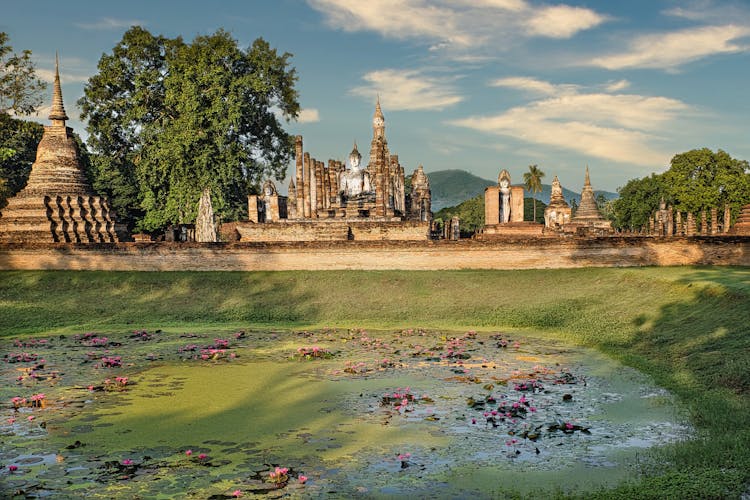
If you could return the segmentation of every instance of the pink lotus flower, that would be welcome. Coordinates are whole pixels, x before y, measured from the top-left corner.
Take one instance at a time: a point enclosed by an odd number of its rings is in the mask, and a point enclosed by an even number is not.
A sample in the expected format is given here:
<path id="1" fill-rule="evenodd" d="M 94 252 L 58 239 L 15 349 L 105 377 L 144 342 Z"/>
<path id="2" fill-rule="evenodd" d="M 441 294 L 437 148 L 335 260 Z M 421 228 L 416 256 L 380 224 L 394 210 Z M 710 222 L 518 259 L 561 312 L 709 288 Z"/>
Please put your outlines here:
<path id="1" fill-rule="evenodd" d="M 133 465 L 133 460 L 129 459 L 125 459 L 121 461 L 122 465 L 127 466 Z"/>
<path id="2" fill-rule="evenodd" d="M 190 457 L 192 454 L 193 453 L 191 449 L 189 449 L 185 451 L 186 456 Z"/>
<path id="3" fill-rule="evenodd" d="M 243 496 L 243 494 L 241 490 L 238 489 L 233 492 L 232 493 L 232 497 L 237 498 L 239 498 Z"/>
<path id="4" fill-rule="evenodd" d="M 309 478 L 303 475 L 299 475 L 298 480 L 301 484 L 305 484 L 305 483 L 308 479 Z"/>
<path id="5" fill-rule="evenodd" d="M 8 468 L 11 473 L 12 473 L 18 470 L 18 466 L 14 465 L 10 465 Z"/>
<path id="6" fill-rule="evenodd" d="M 32 415 L 30 416 L 28 416 L 27 419 L 29 422 L 33 421 L 35 417 Z"/>
<path id="7" fill-rule="evenodd" d="M 202 461 L 208 458 L 208 455 L 204 453 L 200 453 L 202 454 L 199 454 L 198 459 Z"/>
<path id="8" fill-rule="evenodd" d="M 573 424 L 569 423 L 571 422 L 566 422 L 565 425 L 566 429 L 570 430 L 574 428 Z"/>

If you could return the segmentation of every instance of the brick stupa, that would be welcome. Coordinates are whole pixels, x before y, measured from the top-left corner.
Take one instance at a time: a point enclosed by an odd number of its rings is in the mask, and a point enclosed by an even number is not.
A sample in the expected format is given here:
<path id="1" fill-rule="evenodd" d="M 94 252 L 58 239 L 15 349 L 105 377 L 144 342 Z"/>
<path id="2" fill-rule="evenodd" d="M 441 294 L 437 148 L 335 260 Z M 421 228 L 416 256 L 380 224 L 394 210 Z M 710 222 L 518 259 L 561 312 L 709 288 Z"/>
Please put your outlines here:
<path id="1" fill-rule="evenodd" d="M 573 224 L 600 228 L 611 227 L 611 222 L 603 218 L 600 213 L 597 205 L 593 189 L 590 182 L 589 170 L 586 166 L 585 181 L 581 194 L 581 200 L 576 212 L 571 221 Z"/>
<path id="2" fill-rule="evenodd" d="M 116 231 L 122 231 L 121 225 L 115 223 L 115 218 L 106 200 L 94 192 L 81 167 L 78 148 L 71 129 L 64 124 L 68 118 L 63 104 L 57 60 L 52 105 L 49 117 L 51 124 L 45 128 L 27 184 L 17 195 L 10 199 L 0 215 L 0 242 L 12 243 L 69 242 L 80 243 L 113 242 L 120 241 Z"/>
<path id="3" fill-rule="evenodd" d="M 735 224 L 731 228 L 729 232 L 731 234 L 746 236 L 750 236 L 750 203 L 742 207 L 740 214 Z"/>

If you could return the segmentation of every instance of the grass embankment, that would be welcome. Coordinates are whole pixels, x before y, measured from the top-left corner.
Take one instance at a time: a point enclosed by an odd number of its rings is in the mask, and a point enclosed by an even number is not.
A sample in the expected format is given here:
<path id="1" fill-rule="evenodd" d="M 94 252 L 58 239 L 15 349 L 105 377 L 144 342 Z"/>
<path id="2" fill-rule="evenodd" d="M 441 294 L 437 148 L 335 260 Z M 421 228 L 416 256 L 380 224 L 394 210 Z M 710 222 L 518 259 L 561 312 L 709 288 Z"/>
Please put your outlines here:
<path id="1" fill-rule="evenodd" d="M 260 327 L 288 328 L 325 326 L 386 328 L 414 326 L 453 329 L 517 329 L 538 332 L 597 348 L 655 377 L 657 382 L 675 392 L 686 405 L 699 434 L 697 439 L 671 447 L 664 460 L 638 483 L 601 493 L 602 497 L 737 497 L 750 485 L 750 268 L 701 268 L 589 269 L 572 270 L 416 272 L 159 273 L 97 272 L 0 272 L 0 336 L 57 332 L 110 331 L 139 328 L 218 329 Z"/>

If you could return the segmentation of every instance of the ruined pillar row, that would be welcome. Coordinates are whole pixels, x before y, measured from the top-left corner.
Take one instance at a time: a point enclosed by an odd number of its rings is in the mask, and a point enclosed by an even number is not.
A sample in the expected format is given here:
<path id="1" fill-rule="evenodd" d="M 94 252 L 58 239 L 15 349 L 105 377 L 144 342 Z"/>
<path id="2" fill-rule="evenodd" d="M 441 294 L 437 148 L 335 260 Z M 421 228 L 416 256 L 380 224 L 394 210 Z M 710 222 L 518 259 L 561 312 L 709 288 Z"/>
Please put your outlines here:
<path id="1" fill-rule="evenodd" d="M 295 141 L 296 178 L 296 216 L 300 218 L 304 218 L 304 186 L 303 163 L 303 139 L 301 135 L 297 135 Z"/>
<path id="2" fill-rule="evenodd" d="M 310 176 L 310 157 L 309 153 L 305 152 L 303 156 L 303 186 L 302 191 L 304 199 L 304 218 L 311 218 L 311 203 Z"/>
<path id="3" fill-rule="evenodd" d="M 323 190 L 323 162 L 316 161 L 314 162 L 315 170 L 315 178 L 316 200 L 315 208 L 317 217 L 319 213 L 323 211 L 323 197 L 324 199 Z"/>

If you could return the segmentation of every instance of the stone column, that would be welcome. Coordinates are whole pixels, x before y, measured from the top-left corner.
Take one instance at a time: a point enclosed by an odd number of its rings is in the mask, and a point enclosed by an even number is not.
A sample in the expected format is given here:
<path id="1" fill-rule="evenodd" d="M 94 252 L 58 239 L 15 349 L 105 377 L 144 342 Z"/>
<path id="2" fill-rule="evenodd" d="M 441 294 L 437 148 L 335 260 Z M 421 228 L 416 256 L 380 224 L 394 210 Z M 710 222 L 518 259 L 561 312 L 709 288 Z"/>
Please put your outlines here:
<path id="1" fill-rule="evenodd" d="M 710 234 L 712 235 L 716 235 L 719 233 L 718 226 L 718 210 L 716 207 L 712 207 L 710 213 L 711 219 L 711 223 Z"/>
<path id="2" fill-rule="evenodd" d="M 686 236 L 690 237 L 695 235 L 696 231 L 696 227 L 695 218 L 692 212 L 688 212 L 687 214 L 686 229 Z"/>
<path id="3" fill-rule="evenodd" d="M 648 234 L 650 235 L 654 235 L 655 233 L 655 229 L 656 225 L 655 220 L 655 216 L 653 217 L 649 217 L 649 221 Z"/>
<path id="4" fill-rule="evenodd" d="M 248 203 L 248 219 L 250 222 L 257 223 L 259 222 L 258 217 L 258 195 L 248 195 L 247 199 Z"/>
<path id="5" fill-rule="evenodd" d="M 499 186 L 490 186 L 485 189 L 485 225 L 494 225 L 499 224 L 500 220 L 499 216 L 500 206 L 500 199 Z"/>
<path id="6" fill-rule="evenodd" d="M 684 231 L 682 218 L 682 214 L 679 210 L 676 214 L 676 233 L 679 237 L 684 235 Z"/>
<path id="7" fill-rule="evenodd" d="M 667 220 L 667 236 L 671 238 L 674 234 L 674 213 L 673 208 L 670 204 L 668 207 Z"/>
<path id="8" fill-rule="evenodd" d="M 310 170 L 311 162 L 309 153 L 305 152 L 303 156 L 303 188 L 302 190 L 304 198 L 304 218 L 311 218 L 311 168 Z"/>
<path id="9" fill-rule="evenodd" d="M 303 140 L 301 135 L 297 135 L 295 141 L 296 178 L 296 217 L 303 218 L 304 216 L 304 193 L 303 148 Z"/>
<path id="10" fill-rule="evenodd" d="M 729 203 L 725 204 L 724 212 L 723 227 L 723 233 L 728 233 L 731 225 L 731 208 L 729 204 L 727 204 Z"/>
<path id="11" fill-rule="evenodd" d="M 705 209 L 701 211 L 700 230 L 700 235 L 708 235 L 707 220 L 707 215 Z"/>

